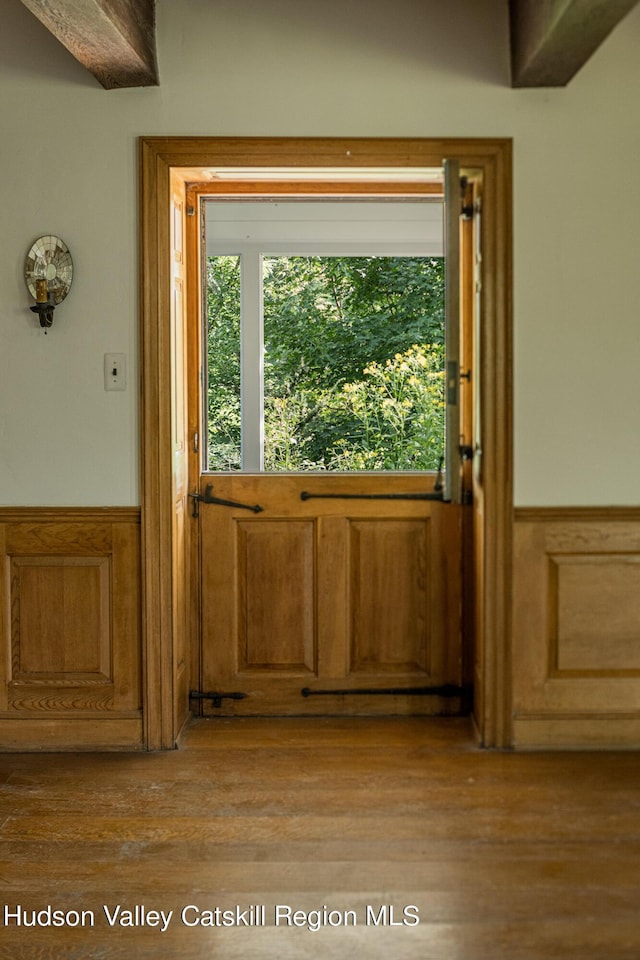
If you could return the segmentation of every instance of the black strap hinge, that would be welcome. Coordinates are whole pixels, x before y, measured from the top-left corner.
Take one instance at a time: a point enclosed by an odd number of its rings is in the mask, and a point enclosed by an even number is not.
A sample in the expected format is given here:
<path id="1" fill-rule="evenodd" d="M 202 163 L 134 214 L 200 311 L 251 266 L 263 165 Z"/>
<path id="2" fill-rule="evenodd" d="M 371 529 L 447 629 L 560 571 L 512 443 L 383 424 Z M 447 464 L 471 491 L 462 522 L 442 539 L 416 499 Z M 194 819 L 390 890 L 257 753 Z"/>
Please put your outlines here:
<path id="1" fill-rule="evenodd" d="M 192 517 L 196 520 L 199 516 L 199 503 L 210 504 L 215 504 L 233 508 L 247 510 L 256 513 L 263 512 L 263 507 L 257 504 L 248 504 L 233 500 L 226 499 L 213 496 L 213 484 L 206 484 L 204 496 L 198 492 L 189 494 L 193 501 L 193 506 Z"/>
<path id="2" fill-rule="evenodd" d="M 237 700 L 241 700 L 247 698 L 248 694 L 241 692 L 226 692 L 210 691 L 204 692 L 191 690 L 189 694 L 190 699 L 199 700 L 211 700 L 214 707 L 219 708 L 222 706 L 222 701 L 226 699 Z"/>

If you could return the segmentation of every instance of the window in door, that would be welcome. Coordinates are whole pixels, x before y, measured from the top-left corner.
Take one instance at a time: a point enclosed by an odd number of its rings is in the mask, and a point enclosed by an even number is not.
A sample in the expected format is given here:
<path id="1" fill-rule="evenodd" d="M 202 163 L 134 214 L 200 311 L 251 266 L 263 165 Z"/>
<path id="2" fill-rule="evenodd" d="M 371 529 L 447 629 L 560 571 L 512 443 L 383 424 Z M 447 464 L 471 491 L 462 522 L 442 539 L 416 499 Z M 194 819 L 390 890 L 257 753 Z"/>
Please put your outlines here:
<path id="1" fill-rule="evenodd" d="M 206 230 L 205 330 L 207 447 L 205 469 L 211 471 L 325 471 L 436 470 L 442 463 L 445 423 L 444 273 L 441 200 L 400 201 L 203 201 Z"/>

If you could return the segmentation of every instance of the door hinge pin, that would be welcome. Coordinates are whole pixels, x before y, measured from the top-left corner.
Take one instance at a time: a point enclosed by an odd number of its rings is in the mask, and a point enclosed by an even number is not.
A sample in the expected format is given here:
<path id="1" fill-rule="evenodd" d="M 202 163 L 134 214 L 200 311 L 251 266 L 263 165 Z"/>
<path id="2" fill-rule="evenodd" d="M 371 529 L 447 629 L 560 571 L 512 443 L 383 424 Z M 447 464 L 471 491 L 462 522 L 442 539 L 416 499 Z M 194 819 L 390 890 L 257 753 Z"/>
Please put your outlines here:
<path id="1" fill-rule="evenodd" d="M 472 460 L 474 455 L 474 449 L 472 445 L 468 444 L 461 444 L 459 448 L 459 453 L 461 460 L 466 461 Z"/>

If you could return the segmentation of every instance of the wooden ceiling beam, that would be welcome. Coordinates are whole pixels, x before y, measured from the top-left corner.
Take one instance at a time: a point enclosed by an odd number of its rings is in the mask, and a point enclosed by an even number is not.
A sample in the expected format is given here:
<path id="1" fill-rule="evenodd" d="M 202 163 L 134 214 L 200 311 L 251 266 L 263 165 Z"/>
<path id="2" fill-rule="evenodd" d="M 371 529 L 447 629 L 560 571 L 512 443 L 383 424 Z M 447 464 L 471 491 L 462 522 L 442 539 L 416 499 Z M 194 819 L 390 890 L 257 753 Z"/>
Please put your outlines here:
<path id="1" fill-rule="evenodd" d="M 83 66 L 87 68 L 105 89 L 158 85 L 155 32 L 155 0 L 21 0 L 25 5 Z"/>
<path id="2" fill-rule="evenodd" d="M 511 55 L 512 63 L 512 87 L 556 87 L 565 86 L 595 51 L 617 24 L 636 4 L 638 0 L 510 0 Z"/>

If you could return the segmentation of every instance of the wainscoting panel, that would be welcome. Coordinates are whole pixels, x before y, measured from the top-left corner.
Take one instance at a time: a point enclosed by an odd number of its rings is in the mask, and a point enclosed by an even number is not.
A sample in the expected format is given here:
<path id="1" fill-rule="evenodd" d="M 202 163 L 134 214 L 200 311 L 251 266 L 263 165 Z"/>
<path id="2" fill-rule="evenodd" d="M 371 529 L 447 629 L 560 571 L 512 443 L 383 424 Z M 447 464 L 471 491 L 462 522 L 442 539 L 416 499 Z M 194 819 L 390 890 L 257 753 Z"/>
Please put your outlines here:
<path id="1" fill-rule="evenodd" d="M 640 747 L 640 509 L 603 508 L 521 510 L 516 511 L 514 563 L 513 669 L 514 746 Z"/>
<path id="2" fill-rule="evenodd" d="M 142 749 L 141 653 L 140 628 L 140 521 L 138 509 L 53 509 L 13 508 L 0 510 L 0 561 L 3 566 L 0 679 L 0 750 L 62 749 Z"/>
<path id="3" fill-rule="evenodd" d="M 106 557 L 23 557 L 11 557 L 11 655 L 12 665 L 11 684 L 34 683 L 55 678 L 62 684 L 110 684 L 112 652 L 110 620 L 110 560 Z"/>

